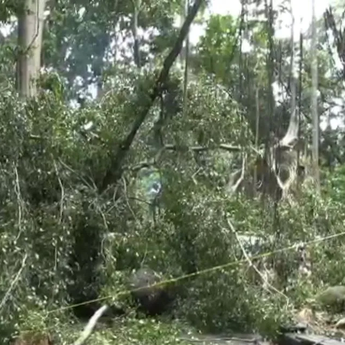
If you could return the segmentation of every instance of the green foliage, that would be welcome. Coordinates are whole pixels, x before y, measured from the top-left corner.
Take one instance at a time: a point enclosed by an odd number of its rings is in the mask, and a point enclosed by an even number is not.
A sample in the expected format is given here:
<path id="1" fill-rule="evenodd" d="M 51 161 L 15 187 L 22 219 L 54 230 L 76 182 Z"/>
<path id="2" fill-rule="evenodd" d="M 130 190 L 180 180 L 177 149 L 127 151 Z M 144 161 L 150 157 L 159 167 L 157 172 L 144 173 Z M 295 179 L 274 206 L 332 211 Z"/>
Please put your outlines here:
<path id="1" fill-rule="evenodd" d="M 113 47 L 114 39 L 132 37 L 133 2 L 129 1 L 49 1 L 50 12 L 44 33 L 43 66 L 51 72 L 42 73 L 39 94 L 36 99 L 24 101 L 18 98 L 14 89 L 15 43 L 12 36 L 1 40 L 0 57 L 0 158 L 0 259 L 4 266 L 0 277 L 0 331 L 4 341 L 17 332 L 52 333 L 55 340 L 72 343 L 83 326 L 76 322 L 72 312 L 75 303 L 102 297 L 124 308 L 126 315 L 109 328 L 102 324 L 89 340 L 94 344 L 118 343 L 123 344 L 184 344 L 178 335 L 187 328 L 211 332 L 250 331 L 257 330 L 273 338 L 281 324 L 291 321 L 294 309 L 303 307 L 328 285 L 345 285 L 343 243 L 345 182 L 343 165 L 323 173 L 322 195 L 315 195 L 314 187 L 304 184 L 293 202 L 275 203 L 265 196 L 247 197 L 243 194 L 230 195 L 224 190 L 234 169 L 242 164 L 243 157 L 248 157 L 247 166 L 258 153 L 253 149 L 257 111 L 260 115 L 259 141 L 263 143 L 272 127 L 278 134 L 284 133 L 289 119 L 288 100 L 283 100 L 273 115 L 268 101 L 271 90 L 269 83 L 270 67 L 279 65 L 281 79 L 288 84 L 290 42 L 273 40 L 277 57 L 268 63 L 267 49 L 270 35 L 266 24 L 255 19 L 245 23 L 247 38 L 254 48 L 245 53 L 240 50 L 241 19 L 230 16 L 212 15 L 206 24 L 206 30 L 198 45 L 194 46 L 190 81 L 184 95 L 184 78 L 180 70 L 173 70 L 163 88 L 164 97 L 153 104 L 144 123 L 139 129 L 119 169 L 121 177 L 105 191 L 100 192 L 104 179 L 116 160 L 115 154 L 140 114 L 150 101 L 150 93 L 165 55 L 177 36 L 174 19 L 182 10 L 182 1 L 143 1 L 139 16 L 139 27 L 147 34 L 140 43 L 144 68 L 134 68 L 131 53 L 118 51 Z M 159 318 L 133 318 L 132 302 L 127 282 L 130 271 L 145 265 L 161 273 L 178 297 L 169 314 Z M 332 65 L 325 51 L 319 51 L 320 92 L 327 99 L 342 92 L 328 72 Z M 322 144 L 325 161 L 341 163 L 342 148 L 333 149 L 342 139 L 340 133 L 333 131 Z M 307 242 L 320 239 L 319 243 L 309 243 L 306 249 L 313 267 L 309 277 L 299 274 L 300 252 L 293 246 L 299 242 Z M 306 53 L 302 74 L 301 107 L 307 112 L 309 108 L 310 56 Z M 86 99 L 78 108 L 68 104 L 95 82 L 103 95 L 95 100 Z M 5 3 L 0 9 L 0 20 L 4 22 L 16 11 L 13 3 Z M 252 261 L 263 275 L 254 271 L 247 255 L 264 255 Z M 150 192 L 156 182 L 162 190 L 156 194 Z M 244 237 L 257 241 L 242 246 Z M 171 316 L 183 321 L 184 325 L 171 320 Z M 303 126 L 302 131 L 307 138 L 308 132 Z M 322 241 L 327 235 L 335 238 Z"/>
<path id="2" fill-rule="evenodd" d="M 210 17 L 209 22 L 208 20 L 206 31 L 199 44 L 199 56 L 201 64 L 205 70 L 209 73 L 215 74 L 217 78 L 221 78 L 221 80 L 226 82 L 226 84 L 231 84 L 231 80 L 229 74 L 232 68 L 232 60 L 238 52 L 238 39 L 237 35 L 238 25 L 232 16 L 228 15 L 228 16 L 215 15 Z"/>
<path id="3" fill-rule="evenodd" d="M 168 322 L 151 319 L 140 319 L 128 318 L 123 320 L 119 319 L 111 323 L 111 328 L 99 327 L 90 337 L 89 342 L 96 345 L 110 344 L 115 342 L 120 345 L 139 344 L 152 344 L 183 345 L 188 343 L 184 338 L 181 330 L 185 326 L 177 322 Z M 62 342 L 62 341 L 70 343 L 75 340 L 78 335 L 74 326 L 66 328 L 61 329 L 61 336 L 57 338 Z"/>
<path id="4" fill-rule="evenodd" d="M 17 14 L 22 8 L 23 1 L 21 0 L 5 0 L 1 2 L 0 7 L 0 22 L 6 22 L 10 21 L 11 17 L 12 16 Z"/>

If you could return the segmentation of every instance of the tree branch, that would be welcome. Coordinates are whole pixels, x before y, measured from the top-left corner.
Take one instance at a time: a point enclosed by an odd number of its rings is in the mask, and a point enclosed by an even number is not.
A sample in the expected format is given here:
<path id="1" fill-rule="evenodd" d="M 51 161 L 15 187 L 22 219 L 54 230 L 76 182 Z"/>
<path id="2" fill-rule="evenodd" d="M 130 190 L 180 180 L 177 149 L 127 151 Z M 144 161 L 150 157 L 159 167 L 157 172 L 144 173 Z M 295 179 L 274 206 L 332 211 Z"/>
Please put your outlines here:
<path id="1" fill-rule="evenodd" d="M 219 149 L 232 152 L 233 151 L 237 152 L 241 150 L 242 149 L 238 146 L 234 146 L 229 144 L 221 144 L 217 146 L 213 147 L 201 146 L 186 146 L 184 147 L 176 145 L 170 144 L 168 144 L 164 146 L 164 150 L 175 151 L 184 150 L 188 151 L 188 150 L 196 152 L 201 152 L 208 151 L 214 149 Z"/>
<path id="2" fill-rule="evenodd" d="M 163 67 L 152 91 L 148 98 L 148 101 L 143 105 L 137 118 L 134 122 L 131 130 L 117 148 L 114 158 L 109 169 L 104 178 L 100 187 L 101 192 L 108 188 L 109 185 L 117 182 L 121 178 L 122 172 L 122 164 L 127 155 L 129 149 L 139 129 L 146 118 L 151 107 L 156 99 L 162 93 L 162 87 L 168 76 L 171 68 L 177 57 L 180 53 L 184 40 L 188 33 L 190 27 L 200 7 L 204 0 L 196 0 L 188 12 L 188 15 L 180 31 L 180 33 L 173 48 L 163 63 Z"/>

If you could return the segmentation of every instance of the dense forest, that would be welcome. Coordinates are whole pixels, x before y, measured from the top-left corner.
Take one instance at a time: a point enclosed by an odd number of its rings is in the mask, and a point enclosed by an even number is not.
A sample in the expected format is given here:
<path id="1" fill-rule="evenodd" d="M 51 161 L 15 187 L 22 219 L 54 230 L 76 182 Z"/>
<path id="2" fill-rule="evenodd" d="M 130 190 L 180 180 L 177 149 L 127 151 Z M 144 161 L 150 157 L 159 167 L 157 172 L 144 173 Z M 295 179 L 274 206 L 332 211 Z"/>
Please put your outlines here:
<path id="1" fill-rule="evenodd" d="M 241 0 L 239 15 L 211 13 L 212 0 L 0 0 L 0 235 L 2 269 L 0 275 L 0 343 L 17 345 L 82 344 L 190 344 L 181 334 L 190 333 L 257 332 L 273 340 L 282 325 L 303 322 L 319 333 L 340 332 L 345 323 L 341 313 L 345 311 L 345 212 L 342 199 L 345 195 L 344 105 L 345 73 L 344 0 L 333 2 L 319 17 L 311 0 L 308 27 L 296 34 L 292 0 Z M 277 34 L 282 16 L 289 19 L 289 33 L 285 38 Z M 201 35 L 195 42 L 190 36 L 198 27 Z"/>

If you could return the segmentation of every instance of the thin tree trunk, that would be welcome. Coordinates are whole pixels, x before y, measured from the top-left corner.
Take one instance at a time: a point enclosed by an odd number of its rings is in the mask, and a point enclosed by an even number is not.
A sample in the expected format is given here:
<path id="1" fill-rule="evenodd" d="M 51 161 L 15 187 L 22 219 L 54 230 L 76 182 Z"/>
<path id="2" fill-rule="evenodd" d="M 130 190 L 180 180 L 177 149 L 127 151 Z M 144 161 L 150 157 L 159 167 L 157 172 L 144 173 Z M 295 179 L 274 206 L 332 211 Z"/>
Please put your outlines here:
<path id="1" fill-rule="evenodd" d="M 259 134 L 260 116 L 259 93 L 259 89 L 256 85 L 256 93 L 255 97 L 256 101 L 256 121 L 255 140 L 255 148 L 258 152 L 259 148 Z M 256 196 L 258 179 L 258 167 L 255 163 L 254 176 L 253 193 L 254 197 Z"/>
<path id="2" fill-rule="evenodd" d="M 299 59 L 299 77 L 298 83 L 299 81 L 298 96 L 298 123 L 300 124 L 301 123 L 301 119 L 302 99 L 302 80 L 303 60 L 303 35 L 300 31 L 299 50 L 300 54 Z M 301 152 L 300 147 L 299 145 L 297 152 L 297 165 L 299 168 L 300 164 L 300 158 Z M 301 126 L 299 126 L 298 131 L 298 141 L 300 141 L 301 135 Z M 303 147 L 306 147 L 305 143 Z"/>
<path id="3" fill-rule="evenodd" d="M 134 39 L 134 61 L 137 67 L 140 68 L 141 66 L 140 46 L 138 34 L 138 21 L 141 5 L 141 0 L 133 0 L 133 30 L 132 28 Z"/>
<path id="4" fill-rule="evenodd" d="M 312 0 L 312 29 L 311 52 L 311 69 L 312 85 L 311 106 L 311 110 L 313 121 L 313 127 L 312 150 L 312 155 L 314 175 L 316 186 L 317 191 L 320 191 L 319 161 L 319 121 L 317 105 L 317 94 L 318 80 L 317 57 L 316 41 L 317 39 L 315 11 L 315 0 Z"/>
<path id="5" fill-rule="evenodd" d="M 19 55 L 17 63 L 17 91 L 21 97 L 32 97 L 36 96 L 37 92 L 36 80 L 39 75 L 41 64 L 42 37 L 44 24 L 44 11 L 46 3 L 46 0 L 24 0 L 24 11 L 18 15 L 18 39 Z"/>
<path id="6" fill-rule="evenodd" d="M 185 4 L 186 0 L 181 0 L 180 9 L 180 26 L 181 28 L 185 20 L 186 13 L 185 8 Z M 184 46 L 185 42 L 184 42 L 181 50 L 179 54 L 179 62 L 181 66 L 182 67 L 184 63 L 185 54 L 184 53 Z"/>
<path id="7" fill-rule="evenodd" d="M 188 32 L 185 41 L 185 58 L 184 65 L 185 63 L 184 70 L 184 80 L 183 99 L 183 115 L 187 114 L 186 113 L 187 107 L 187 96 L 188 78 L 189 58 L 189 30 Z M 184 7 L 185 13 L 184 18 L 188 17 L 189 5 L 189 0 L 185 0 L 185 9 Z"/>
<path id="8" fill-rule="evenodd" d="M 292 113 L 296 112 L 296 83 L 295 74 L 294 63 L 295 59 L 294 48 L 294 31 L 295 21 L 292 8 L 291 0 L 290 1 L 291 21 L 292 21 L 291 25 L 290 46 L 291 52 L 290 73 L 289 77 L 290 81 L 291 99 L 291 108 L 290 112 Z"/>

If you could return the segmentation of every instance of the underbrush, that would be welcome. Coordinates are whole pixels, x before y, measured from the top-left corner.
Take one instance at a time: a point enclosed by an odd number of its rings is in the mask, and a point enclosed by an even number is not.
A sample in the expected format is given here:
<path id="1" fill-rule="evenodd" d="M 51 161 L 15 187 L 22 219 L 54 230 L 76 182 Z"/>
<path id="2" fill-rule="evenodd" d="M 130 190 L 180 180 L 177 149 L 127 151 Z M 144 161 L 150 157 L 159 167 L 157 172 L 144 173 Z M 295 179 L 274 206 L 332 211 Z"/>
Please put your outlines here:
<path id="1" fill-rule="evenodd" d="M 294 204 L 282 203 L 276 206 L 271 200 L 249 199 L 239 195 L 229 197 L 218 185 L 220 178 L 213 170 L 211 175 L 196 176 L 199 168 L 192 152 L 167 152 L 155 164 L 153 182 L 162 182 L 163 192 L 152 202 L 147 195 L 148 182 L 136 172 L 137 166 L 151 158 L 146 142 L 151 126 L 145 127 L 130 149 L 121 179 L 104 191 L 100 191 L 100 186 L 113 161 L 114 149 L 132 122 L 136 107 L 125 87 L 100 104 L 91 104 L 83 109 L 73 110 L 56 98 L 44 94 L 39 101 L 22 104 L 12 95 L 0 95 L 0 154 L 3 159 L 0 170 L 0 259 L 4 267 L 0 276 L 0 292 L 2 296 L 0 321 L 3 340 L 18 332 L 47 330 L 62 343 L 76 339 L 81 324 L 71 324 L 71 315 L 47 313 L 54 309 L 105 296 L 116 296 L 127 289 L 126 280 L 132 270 L 147 265 L 175 284 L 178 298 L 172 314 L 192 327 L 209 332 L 248 331 L 254 330 L 273 336 L 281 324 L 291 319 L 295 308 L 301 308 L 324 286 L 344 283 L 344 241 L 341 235 L 345 218 L 341 198 L 345 189 L 342 177 L 330 179 L 332 186 L 324 185 L 322 197 L 316 196 L 312 188 L 305 188 Z M 126 318 L 116 322 L 109 329 L 100 329 L 92 335 L 91 344 L 105 343 L 176 344 L 180 324 L 170 320 L 163 322 L 147 319 Z M 232 105 L 223 99 L 214 99 L 205 107 L 200 100 L 205 95 L 215 97 L 206 86 L 198 89 L 190 99 L 191 119 L 175 120 L 169 139 L 187 145 L 196 122 L 211 106 L 218 109 L 214 132 L 221 131 L 224 121 L 223 113 L 229 113 Z M 264 272 L 263 263 L 277 273 L 275 277 L 268 277 L 268 283 L 274 287 L 267 289 L 267 281 L 254 271 L 255 280 L 250 278 L 248 272 L 252 266 L 247 256 L 265 254 L 266 260 L 256 259 L 259 272 Z M 306 246 L 308 259 L 312 264 L 311 274 L 306 278 L 298 274 L 301 255 L 295 244 L 301 242 L 308 243 L 316 239 L 320 241 Z M 235 116 L 229 116 L 224 137 L 230 142 L 239 142 L 244 129 L 234 120 Z M 260 243 L 241 248 L 243 236 L 260 239 Z M 95 129 L 86 132 L 85 124 L 94 122 Z M 208 128 L 215 119 L 211 118 L 204 125 Z M 335 237 L 330 240 L 321 240 L 330 235 Z M 332 176 L 344 174 L 340 170 Z"/>
<path id="2" fill-rule="evenodd" d="M 127 317 L 128 318 L 117 318 L 108 323 L 99 322 L 86 343 L 96 345 L 117 344 L 121 345 L 138 344 L 147 345 L 162 344 L 167 344 L 171 345 L 180 344 L 189 344 L 185 339 L 191 333 L 195 333 L 195 330 L 178 321 L 165 320 Z M 56 344 L 73 344 L 78 338 L 86 324 L 78 322 L 76 323 L 57 321 L 49 327 L 43 327 L 36 324 L 35 328 L 29 331 L 25 330 L 21 331 L 21 335 L 24 339 L 26 333 L 30 333 L 35 335 L 36 339 L 44 339 L 45 335 L 48 335 L 52 342 Z"/>

